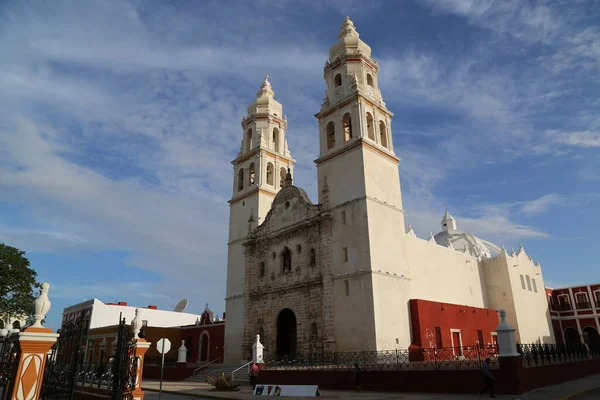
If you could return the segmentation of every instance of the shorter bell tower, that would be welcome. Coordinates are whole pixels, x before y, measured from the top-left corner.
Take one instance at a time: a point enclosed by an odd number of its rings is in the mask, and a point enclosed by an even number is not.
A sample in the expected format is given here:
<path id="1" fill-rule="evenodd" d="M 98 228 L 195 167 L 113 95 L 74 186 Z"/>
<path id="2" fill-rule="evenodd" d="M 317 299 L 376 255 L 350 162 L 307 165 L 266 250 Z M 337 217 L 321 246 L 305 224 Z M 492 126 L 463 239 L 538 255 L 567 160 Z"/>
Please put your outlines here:
<path id="1" fill-rule="evenodd" d="M 242 120 L 242 138 L 239 153 L 233 161 L 233 178 L 232 197 L 229 201 L 230 208 L 226 298 L 225 355 L 226 362 L 239 363 L 245 353 L 242 348 L 243 337 L 245 270 L 245 257 L 243 244 L 250 230 L 261 224 L 270 209 L 275 196 L 284 185 L 288 169 L 292 175 L 295 162 L 291 155 L 286 138 L 287 128 L 287 119 L 283 114 L 283 107 L 274 97 L 274 93 L 267 75 L 258 92 L 256 100 L 248 105 L 248 113 Z"/>

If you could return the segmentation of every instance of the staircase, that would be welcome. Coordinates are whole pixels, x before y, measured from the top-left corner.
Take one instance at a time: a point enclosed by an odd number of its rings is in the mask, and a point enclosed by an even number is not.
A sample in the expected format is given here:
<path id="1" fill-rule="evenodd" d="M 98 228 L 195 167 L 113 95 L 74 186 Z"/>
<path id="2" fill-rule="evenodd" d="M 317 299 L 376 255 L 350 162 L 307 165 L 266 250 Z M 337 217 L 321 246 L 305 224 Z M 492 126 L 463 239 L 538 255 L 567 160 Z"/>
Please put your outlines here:
<path id="1" fill-rule="evenodd" d="M 195 376 L 191 376 L 184 381 L 193 382 L 206 382 L 206 377 L 209 376 L 216 377 L 220 377 L 223 372 L 226 376 L 231 375 L 232 372 L 241 367 L 242 364 L 211 364 L 202 370 L 197 372 Z M 245 367 L 235 372 L 234 377 L 234 381 L 242 385 L 249 384 L 248 367 Z"/>

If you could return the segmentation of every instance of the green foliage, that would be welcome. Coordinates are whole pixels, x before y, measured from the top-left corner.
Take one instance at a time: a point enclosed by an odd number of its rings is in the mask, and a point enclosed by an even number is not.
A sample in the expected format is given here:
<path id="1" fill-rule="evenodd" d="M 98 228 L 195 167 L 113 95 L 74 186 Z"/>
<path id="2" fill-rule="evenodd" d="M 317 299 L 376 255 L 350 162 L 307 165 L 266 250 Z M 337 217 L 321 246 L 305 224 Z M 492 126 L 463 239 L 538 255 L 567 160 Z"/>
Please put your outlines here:
<path id="1" fill-rule="evenodd" d="M 16 317 L 24 315 L 30 315 L 32 311 L 32 303 L 35 298 L 33 292 L 35 288 L 39 288 L 40 284 L 36 280 L 37 274 L 34 270 L 30 268 L 30 262 L 25 256 L 25 252 L 13 247 L 0 243 L 0 314 L 9 317 Z"/>

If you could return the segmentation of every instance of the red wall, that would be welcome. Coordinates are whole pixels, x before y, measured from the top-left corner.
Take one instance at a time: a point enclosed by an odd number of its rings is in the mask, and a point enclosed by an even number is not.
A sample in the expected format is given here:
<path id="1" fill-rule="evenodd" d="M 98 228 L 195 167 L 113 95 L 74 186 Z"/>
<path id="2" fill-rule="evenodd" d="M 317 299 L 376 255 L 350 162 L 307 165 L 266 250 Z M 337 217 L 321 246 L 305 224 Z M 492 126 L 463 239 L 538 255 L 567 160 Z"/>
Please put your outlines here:
<path id="1" fill-rule="evenodd" d="M 182 326 L 181 333 L 182 340 L 186 340 L 186 345 L 189 350 L 188 355 L 188 362 L 196 363 L 200 363 L 199 356 L 201 336 L 205 333 L 209 335 L 209 350 L 208 357 L 210 362 L 219 357 L 222 363 L 224 352 L 224 333 L 225 323 L 224 321 L 214 322 L 208 317 L 208 313 L 205 311 L 202 315 L 199 326 Z"/>
<path id="2" fill-rule="evenodd" d="M 177 381 L 184 380 L 189 377 L 193 375 L 195 367 L 188 367 L 184 364 L 182 365 L 178 364 L 176 367 L 167 367 L 163 368 L 163 379 L 166 381 Z M 143 379 L 150 379 L 155 380 L 160 379 L 161 373 L 161 368 L 157 366 L 144 366 L 143 373 Z"/>
<path id="3" fill-rule="evenodd" d="M 485 346 L 492 343 L 491 333 L 494 332 L 499 322 L 497 311 L 493 310 L 459 305 L 435 302 L 411 298 L 410 303 L 413 340 L 411 348 L 415 347 L 431 348 L 436 346 L 435 327 L 439 327 L 441 332 L 442 347 L 452 347 L 451 329 L 461 329 L 462 346 L 474 346 L 478 344 L 478 330 L 482 331 Z"/>
<path id="4" fill-rule="evenodd" d="M 482 372 L 478 370 L 446 370 L 422 371 L 362 371 L 361 388 L 368 391 L 447 393 L 474 393 L 483 386 Z M 600 360 L 590 360 L 534 367 L 530 368 L 523 368 L 521 357 L 508 357 L 500 359 L 500 369 L 495 366 L 490 370 L 495 379 L 495 389 L 498 394 L 521 394 L 535 389 L 585 377 L 600 372 Z M 351 370 L 347 371 L 266 370 L 265 370 L 260 372 L 259 379 L 261 383 L 279 385 L 318 385 L 321 389 L 330 390 L 355 390 L 352 378 L 353 374 Z"/>

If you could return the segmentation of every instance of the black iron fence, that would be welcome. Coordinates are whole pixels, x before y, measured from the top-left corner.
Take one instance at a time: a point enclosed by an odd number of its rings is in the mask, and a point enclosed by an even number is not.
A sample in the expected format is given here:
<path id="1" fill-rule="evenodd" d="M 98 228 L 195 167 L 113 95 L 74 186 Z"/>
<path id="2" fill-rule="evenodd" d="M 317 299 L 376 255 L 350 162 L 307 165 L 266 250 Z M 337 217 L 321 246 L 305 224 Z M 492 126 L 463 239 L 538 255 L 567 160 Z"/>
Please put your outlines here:
<path id="1" fill-rule="evenodd" d="M 563 344 L 517 344 L 517 352 L 521 354 L 524 367 L 533 367 L 541 365 L 545 365 L 562 363 L 580 361 L 592 359 L 600 359 L 600 346 L 595 346 L 591 347 L 587 345 L 568 346 Z"/>
<path id="2" fill-rule="evenodd" d="M 413 370 L 476 369 L 481 368 L 486 358 L 490 358 L 491 364 L 497 364 L 498 353 L 496 345 L 488 346 L 467 346 L 461 347 L 427 348 L 415 350 L 402 349 L 385 351 L 339 352 L 319 354 L 312 354 L 306 357 L 297 357 L 292 360 L 265 360 L 265 369 L 323 370 L 352 370 L 357 362 L 362 371 Z"/>
<path id="3" fill-rule="evenodd" d="M 74 391 L 80 391 L 85 388 L 103 389 L 103 397 L 115 400 L 133 400 L 132 392 L 135 388 L 135 381 L 137 374 L 137 362 L 135 358 L 135 343 L 130 328 L 125 324 L 125 320 L 120 318 L 115 353 L 106 364 L 84 363 L 84 356 L 88 322 L 82 318 L 64 325 L 59 337 L 48 356 L 42 384 L 40 396 L 40 400 L 53 400 L 72 399 Z"/>
<path id="4" fill-rule="evenodd" d="M 3 399 L 6 394 L 5 392 L 9 390 L 13 377 L 14 370 L 17 362 L 17 350 L 9 335 L 5 336 L 0 336 L 0 399 Z"/>

